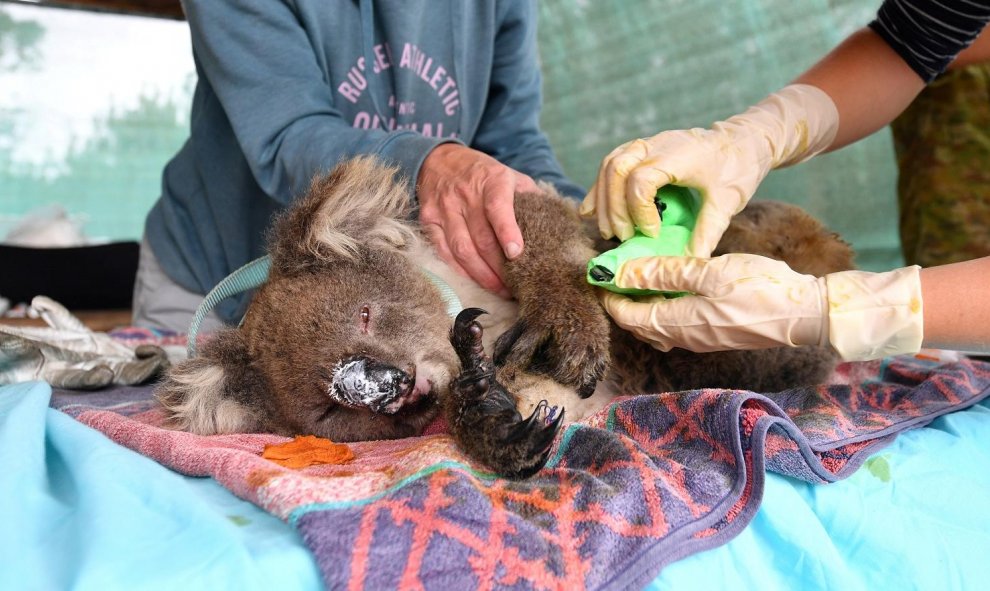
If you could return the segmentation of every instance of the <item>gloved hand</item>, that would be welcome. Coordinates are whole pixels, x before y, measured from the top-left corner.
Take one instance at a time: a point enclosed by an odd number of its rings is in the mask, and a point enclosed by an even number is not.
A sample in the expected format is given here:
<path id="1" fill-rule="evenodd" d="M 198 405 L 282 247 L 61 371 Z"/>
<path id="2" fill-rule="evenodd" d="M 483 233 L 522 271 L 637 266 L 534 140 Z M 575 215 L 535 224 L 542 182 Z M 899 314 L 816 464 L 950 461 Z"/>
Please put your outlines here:
<path id="1" fill-rule="evenodd" d="M 838 112 L 830 97 L 817 87 L 801 84 L 788 86 L 740 114 L 713 125 L 711 129 L 694 129 L 663 132 L 651 138 L 634 140 L 616 148 L 603 161 L 596 181 L 580 208 L 581 215 L 597 214 L 598 226 L 603 237 L 625 240 L 632 236 L 637 226 L 646 235 L 655 236 L 662 230 L 654 199 L 659 187 L 671 183 L 700 190 L 702 203 L 688 251 L 692 256 L 709 257 L 733 216 L 744 208 L 763 179 L 771 169 L 801 162 L 828 148 L 835 137 L 838 126 Z"/>
<path id="2" fill-rule="evenodd" d="M 621 267 L 614 282 L 621 287 L 668 291 L 687 291 L 694 294 L 671 299 L 655 296 L 635 300 L 601 289 L 602 303 L 617 324 L 663 352 L 678 347 L 697 352 L 736 349 L 755 349 L 779 346 L 831 345 L 844 360 L 868 360 L 901 353 L 916 352 L 921 348 L 923 329 L 921 285 L 918 266 L 881 273 L 842 271 L 819 278 L 794 272 L 785 263 L 757 255 L 729 254 L 710 259 L 683 257 L 650 257 L 630 260 Z"/>
<path id="3" fill-rule="evenodd" d="M 115 341 L 108 335 L 91 331 L 61 305 L 45 296 L 36 296 L 31 303 L 31 311 L 38 314 L 49 327 L 23 327 L 0 324 L 0 385 L 33 380 L 43 380 L 56 387 L 89 390 L 105 387 L 111 384 L 132 385 L 144 382 L 164 371 L 170 365 L 165 350 L 153 345 L 142 345 L 133 349 Z"/>

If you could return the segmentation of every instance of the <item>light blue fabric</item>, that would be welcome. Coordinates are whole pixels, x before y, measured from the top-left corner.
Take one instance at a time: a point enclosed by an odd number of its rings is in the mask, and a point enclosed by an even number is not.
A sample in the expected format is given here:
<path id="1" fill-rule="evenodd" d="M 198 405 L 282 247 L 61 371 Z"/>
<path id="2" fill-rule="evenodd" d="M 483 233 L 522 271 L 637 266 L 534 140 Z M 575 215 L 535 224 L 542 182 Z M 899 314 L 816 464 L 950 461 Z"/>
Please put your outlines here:
<path id="1" fill-rule="evenodd" d="M 990 403 L 985 401 L 971 409 L 942 417 L 927 427 L 902 433 L 888 448 L 871 458 L 851 478 L 829 485 L 813 485 L 773 474 L 768 475 L 763 503 L 751 524 L 736 538 L 724 546 L 691 556 L 668 567 L 647 589 L 680 591 L 722 589 L 873 591 L 887 589 L 967 590 L 985 588 L 990 578 L 990 510 Z"/>
<path id="2" fill-rule="evenodd" d="M 296 532 L 286 524 L 226 491 L 212 479 L 183 477 L 109 440 L 104 435 L 47 406 L 52 392 L 46 383 L 28 383 L 0 387 L 0 542 L 0 589 L 182 589 L 320 589 L 322 585 L 318 570 Z"/>

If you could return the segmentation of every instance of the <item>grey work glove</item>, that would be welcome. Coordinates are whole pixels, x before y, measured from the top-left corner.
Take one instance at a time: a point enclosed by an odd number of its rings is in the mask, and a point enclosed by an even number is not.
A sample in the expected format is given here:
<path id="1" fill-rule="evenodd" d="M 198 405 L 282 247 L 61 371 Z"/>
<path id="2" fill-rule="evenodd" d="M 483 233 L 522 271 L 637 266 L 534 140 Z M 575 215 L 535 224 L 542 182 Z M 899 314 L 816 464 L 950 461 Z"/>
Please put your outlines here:
<path id="1" fill-rule="evenodd" d="M 108 334 L 91 331 L 61 305 L 47 297 L 37 296 L 31 301 L 31 310 L 42 318 L 49 327 L 23 327 L 0 324 L 0 385 L 42 379 L 54 387 L 87 390 L 103 388 L 112 384 L 135 385 L 149 380 L 158 375 L 170 365 L 164 350 L 154 345 L 142 345 L 134 349 L 115 341 Z"/>

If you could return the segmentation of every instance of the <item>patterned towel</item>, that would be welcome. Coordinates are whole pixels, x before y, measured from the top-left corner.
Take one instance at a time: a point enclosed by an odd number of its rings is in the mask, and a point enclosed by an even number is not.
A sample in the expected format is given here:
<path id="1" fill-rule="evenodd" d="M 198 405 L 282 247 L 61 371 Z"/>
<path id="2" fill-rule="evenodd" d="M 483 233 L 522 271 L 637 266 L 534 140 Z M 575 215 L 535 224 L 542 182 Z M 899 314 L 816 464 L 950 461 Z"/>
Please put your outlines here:
<path id="1" fill-rule="evenodd" d="M 291 470 L 259 457 L 265 445 L 287 441 L 272 435 L 197 436 L 160 428 L 162 414 L 140 389 L 66 405 L 67 397 L 56 397 L 55 405 L 114 440 L 186 475 L 212 476 L 235 493 L 295 525 L 314 554 L 329 588 L 414 588 L 623 589 L 644 585 L 675 559 L 728 542 L 753 518 L 761 500 L 766 469 L 818 484 L 845 478 L 901 431 L 924 425 L 941 415 L 969 406 L 990 394 L 990 364 L 968 360 L 944 363 L 903 356 L 884 363 L 847 364 L 837 384 L 766 394 L 726 390 L 703 390 L 623 398 L 584 423 L 570 426 L 559 439 L 547 468 L 527 481 L 497 479 L 472 465 L 445 434 L 435 434 L 402 440 L 351 444 L 355 459 L 349 463 Z M 145 397 L 128 403 L 126 393 Z M 95 408 L 115 403 L 113 410 Z"/>

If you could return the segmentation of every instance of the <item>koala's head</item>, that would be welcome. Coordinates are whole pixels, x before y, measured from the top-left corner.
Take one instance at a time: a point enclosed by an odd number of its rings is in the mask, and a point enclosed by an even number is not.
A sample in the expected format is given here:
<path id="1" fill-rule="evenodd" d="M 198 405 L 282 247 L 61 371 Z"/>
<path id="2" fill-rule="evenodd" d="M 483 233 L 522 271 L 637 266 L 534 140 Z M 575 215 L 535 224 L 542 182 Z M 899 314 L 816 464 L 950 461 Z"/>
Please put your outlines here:
<path id="1" fill-rule="evenodd" d="M 287 434 L 314 434 L 340 441 L 392 438 L 418 434 L 438 411 L 438 399 L 446 390 L 459 362 L 449 341 L 450 320 L 438 289 L 408 255 L 419 243 L 418 233 L 406 222 L 408 197 L 405 185 L 395 179 L 395 170 L 363 158 L 339 166 L 328 176 L 315 180 L 308 194 L 275 221 L 269 240 L 272 266 L 268 282 L 258 290 L 239 329 L 226 331 L 184 370 L 180 364 L 158 396 L 178 416 L 194 405 L 199 414 L 213 416 L 178 424 L 195 431 L 209 432 L 259 429 Z M 203 382 L 205 372 L 212 372 L 212 389 L 222 397 L 211 404 L 190 405 L 190 396 L 206 396 L 175 385 Z"/>

